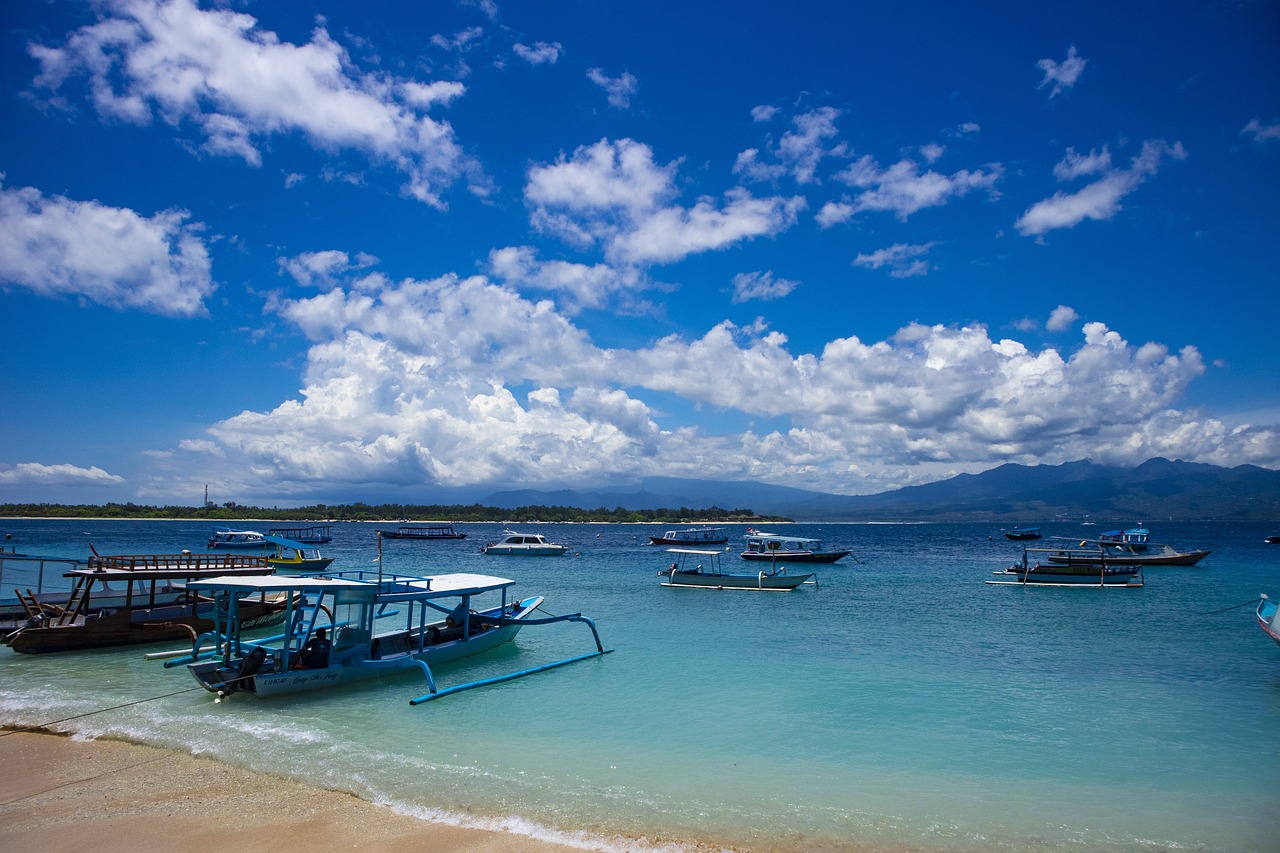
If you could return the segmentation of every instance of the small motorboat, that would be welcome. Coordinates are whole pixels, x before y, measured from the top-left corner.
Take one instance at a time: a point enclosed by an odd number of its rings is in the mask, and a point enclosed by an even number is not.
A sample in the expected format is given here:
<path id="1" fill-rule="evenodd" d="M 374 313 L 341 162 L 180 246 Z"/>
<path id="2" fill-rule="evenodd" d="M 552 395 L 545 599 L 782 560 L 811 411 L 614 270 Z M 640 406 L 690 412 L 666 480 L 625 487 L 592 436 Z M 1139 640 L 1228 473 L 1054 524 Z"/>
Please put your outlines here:
<path id="1" fill-rule="evenodd" d="M 816 584 L 814 573 L 790 574 L 785 567 L 778 566 L 752 573 L 728 573 L 721 568 L 721 551 L 715 550 L 674 548 L 667 551 L 677 557 L 666 570 L 659 570 L 660 585 L 666 587 L 726 590 L 791 591 L 807 583 Z"/>

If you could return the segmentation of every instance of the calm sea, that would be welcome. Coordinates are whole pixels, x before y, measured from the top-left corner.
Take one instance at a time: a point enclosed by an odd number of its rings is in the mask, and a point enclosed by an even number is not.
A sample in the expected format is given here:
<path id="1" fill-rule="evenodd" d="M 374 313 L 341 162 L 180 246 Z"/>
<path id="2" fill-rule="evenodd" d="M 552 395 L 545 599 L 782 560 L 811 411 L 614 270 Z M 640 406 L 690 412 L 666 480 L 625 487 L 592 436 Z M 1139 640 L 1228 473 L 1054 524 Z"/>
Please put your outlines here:
<path id="1" fill-rule="evenodd" d="M 368 683 L 325 695 L 268 702 L 242 695 L 218 704 L 185 673 L 142 658 L 147 647 L 31 657 L 0 648 L 0 722 L 114 736 L 200 753 L 347 792 L 425 818 L 510 830 L 597 850 L 678 849 L 693 841 L 768 850 L 1077 851 L 1276 851 L 1280 845 L 1275 749 L 1280 739 L 1280 649 L 1257 628 L 1251 603 L 1263 592 L 1280 596 L 1280 547 L 1263 541 L 1280 530 L 1255 524 L 1148 523 L 1153 540 L 1214 553 L 1198 568 L 1151 568 L 1143 589 L 1072 589 L 990 586 L 983 583 L 1021 553 L 996 524 L 794 525 L 788 529 L 855 552 L 837 565 L 817 567 L 819 585 L 783 594 L 659 588 L 656 572 L 671 560 L 647 540 L 654 527 L 635 525 L 519 525 L 573 546 L 566 558 L 482 556 L 478 547 L 502 533 L 498 525 L 459 525 L 470 537 L 459 542 L 384 542 L 384 568 L 395 571 L 478 571 L 516 579 L 518 592 L 544 595 L 550 613 L 583 612 L 596 620 L 611 655 L 416 707 L 407 700 L 426 692 L 419 675 Z M 0 521 L 6 546 L 37 554 L 162 553 L 202 549 L 214 526 L 207 522 Z M 543 663 L 594 649 L 586 626 L 567 623 L 525 630 L 511 647 L 436 673 L 441 686 Z M 372 567 L 377 555 L 373 524 L 334 524 L 334 569 Z M 1107 525 L 1045 524 L 1046 534 L 1089 536 Z M 5 593 L 25 583 L 10 565 L 0 583 Z M 730 527 L 733 567 L 743 527 Z"/>

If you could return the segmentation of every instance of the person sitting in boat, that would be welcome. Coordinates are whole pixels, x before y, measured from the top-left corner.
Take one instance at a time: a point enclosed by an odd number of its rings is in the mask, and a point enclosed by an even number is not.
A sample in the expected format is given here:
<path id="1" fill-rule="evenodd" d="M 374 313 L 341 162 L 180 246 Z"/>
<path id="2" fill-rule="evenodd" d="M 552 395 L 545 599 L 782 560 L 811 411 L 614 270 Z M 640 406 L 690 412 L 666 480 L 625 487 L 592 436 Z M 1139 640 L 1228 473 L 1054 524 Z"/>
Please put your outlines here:
<path id="1" fill-rule="evenodd" d="M 297 668 L 328 668 L 331 645 L 326 635 L 326 629 L 320 627 L 303 648 L 299 656 Z"/>

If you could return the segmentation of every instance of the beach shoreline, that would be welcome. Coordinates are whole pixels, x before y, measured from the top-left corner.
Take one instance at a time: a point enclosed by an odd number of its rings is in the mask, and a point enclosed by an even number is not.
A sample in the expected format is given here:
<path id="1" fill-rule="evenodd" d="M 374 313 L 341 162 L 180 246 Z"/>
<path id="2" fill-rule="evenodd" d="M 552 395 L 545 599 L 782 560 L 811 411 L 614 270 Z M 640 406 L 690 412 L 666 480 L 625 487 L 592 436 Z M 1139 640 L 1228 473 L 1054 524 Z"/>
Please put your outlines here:
<path id="1" fill-rule="evenodd" d="M 192 853 L 213 853 L 227 849 L 281 853 L 310 853 L 316 849 L 345 850 L 400 849 L 456 853 L 567 853 L 571 851 L 613 849 L 613 845 L 562 844 L 514 832 L 454 825 L 403 814 L 343 792 L 312 786 L 300 781 L 242 768 L 208 757 L 116 739 L 86 740 L 45 730 L 6 730 L 0 734 L 0 764 L 10 769 L 0 777 L 0 849 L 107 853 L 137 850 L 160 841 Z"/>

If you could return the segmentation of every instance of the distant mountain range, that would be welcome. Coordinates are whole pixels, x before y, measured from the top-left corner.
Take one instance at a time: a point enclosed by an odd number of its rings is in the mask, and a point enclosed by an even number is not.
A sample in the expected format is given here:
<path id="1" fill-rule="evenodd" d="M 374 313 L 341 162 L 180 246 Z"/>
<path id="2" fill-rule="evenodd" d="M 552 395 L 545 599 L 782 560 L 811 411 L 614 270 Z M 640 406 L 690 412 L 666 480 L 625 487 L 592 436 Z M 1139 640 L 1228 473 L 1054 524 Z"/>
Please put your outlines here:
<path id="1" fill-rule="evenodd" d="M 980 474 L 963 474 L 943 481 L 866 496 L 843 496 L 757 483 L 644 478 L 631 489 L 590 491 L 503 491 L 484 498 L 484 505 L 508 508 L 537 505 L 616 509 L 689 508 L 753 509 L 757 514 L 786 516 L 797 521 L 982 521 L 1020 523 L 1091 518 L 1119 524 L 1142 519 L 1280 521 L 1280 472 L 1246 464 L 1232 468 L 1154 458 L 1134 468 L 1104 466 L 1085 460 L 1053 466 L 1004 465 Z"/>

